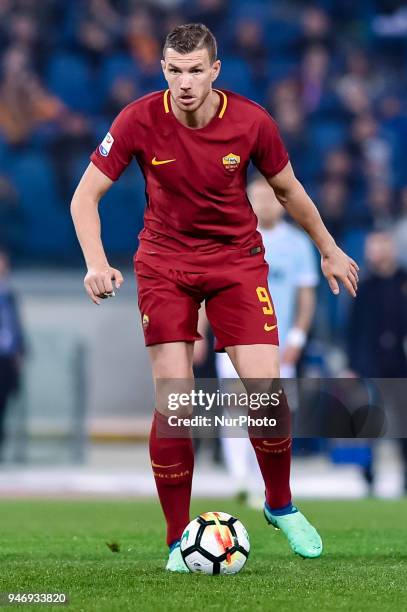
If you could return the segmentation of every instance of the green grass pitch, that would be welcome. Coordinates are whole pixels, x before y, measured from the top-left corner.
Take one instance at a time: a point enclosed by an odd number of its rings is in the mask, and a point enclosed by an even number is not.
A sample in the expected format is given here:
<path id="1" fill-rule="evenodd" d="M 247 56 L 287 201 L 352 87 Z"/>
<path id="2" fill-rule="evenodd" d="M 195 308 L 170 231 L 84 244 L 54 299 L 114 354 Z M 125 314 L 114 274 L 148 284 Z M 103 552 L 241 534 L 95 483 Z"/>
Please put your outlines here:
<path id="1" fill-rule="evenodd" d="M 239 612 L 243 610 L 307 612 L 312 610 L 362 612 L 406 610 L 407 602 L 407 501 L 381 501 L 377 500 L 302 502 L 300 507 L 319 529 L 326 548 L 321 559 L 304 561 L 292 554 L 283 535 L 265 524 L 261 513 L 247 509 L 230 500 L 209 499 L 194 501 L 191 515 L 210 510 L 226 511 L 240 518 L 248 529 L 251 541 L 251 552 L 244 570 L 236 576 L 170 575 L 163 571 L 167 550 L 163 543 L 164 527 L 159 505 L 153 500 L 111 501 L 62 501 L 2 500 L 0 505 L 1 549 L 0 592 L 66 592 L 70 598 L 69 606 L 14 606 L 18 609 L 66 609 L 70 611 L 120 612 L 129 610 L 158 611 L 214 610 Z M 105 543 L 119 543 L 120 552 L 112 552 Z"/>

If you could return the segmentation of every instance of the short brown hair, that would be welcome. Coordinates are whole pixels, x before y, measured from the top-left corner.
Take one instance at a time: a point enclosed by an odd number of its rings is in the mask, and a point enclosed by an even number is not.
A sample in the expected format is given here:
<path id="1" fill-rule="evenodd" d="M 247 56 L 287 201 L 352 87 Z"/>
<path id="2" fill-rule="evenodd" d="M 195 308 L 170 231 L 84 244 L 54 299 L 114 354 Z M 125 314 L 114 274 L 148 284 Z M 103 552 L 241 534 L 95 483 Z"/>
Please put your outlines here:
<path id="1" fill-rule="evenodd" d="M 215 37 L 209 29 L 202 23 L 192 23 L 175 27 L 167 36 L 165 42 L 163 50 L 163 57 L 168 47 L 181 54 L 186 54 L 198 49 L 206 48 L 208 53 L 211 64 L 217 59 L 217 45 Z"/>

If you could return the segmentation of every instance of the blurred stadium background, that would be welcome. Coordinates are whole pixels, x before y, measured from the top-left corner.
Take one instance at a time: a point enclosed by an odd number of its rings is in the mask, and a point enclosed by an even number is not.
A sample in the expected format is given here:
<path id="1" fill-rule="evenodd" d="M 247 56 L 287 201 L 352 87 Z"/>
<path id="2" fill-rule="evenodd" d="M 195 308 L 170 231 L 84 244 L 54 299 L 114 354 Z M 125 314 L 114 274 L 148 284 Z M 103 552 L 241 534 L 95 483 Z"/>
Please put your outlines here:
<path id="1" fill-rule="evenodd" d="M 399 266 L 407 267 L 407 157 L 404 150 L 407 137 L 407 8 L 399 0 L 320 1 L 166 0 L 145 2 L 129 0 L 0 0 L 0 247 L 10 255 L 11 282 L 21 316 L 25 342 L 12 348 L 21 369 L 19 391 L 13 393 L 8 405 L 0 481 L 0 494 L 104 494 L 148 495 L 154 493 L 146 443 L 153 400 L 151 379 L 139 321 L 131 263 L 143 217 L 145 191 L 141 174 L 133 164 L 107 196 L 101 207 L 104 243 L 112 265 L 124 269 L 126 281 L 118 297 L 95 310 L 82 288 L 84 267 L 69 213 L 70 198 L 92 152 L 121 108 L 143 94 L 165 87 L 160 67 L 162 43 L 167 31 L 180 22 L 203 21 L 217 36 L 222 67 L 218 86 L 236 91 L 264 105 L 277 120 L 297 174 L 317 204 L 337 242 L 365 269 L 364 248 L 367 235 L 378 228 L 394 235 Z M 347 367 L 350 299 L 342 292 L 339 299 L 331 296 L 325 283 L 320 283 L 317 314 L 302 365 L 309 374 L 336 376 Z M 355 461 L 333 466 L 328 443 L 317 439 L 298 448 L 292 481 L 297 495 L 359 497 L 369 490 Z M 394 497 L 402 492 L 402 469 L 395 446 L 389 441 L 379 444 L 376 494 Z M 235 493 L 222 465 L 217 465 L 205 447 L 199 455 L 195 494 Z"/>

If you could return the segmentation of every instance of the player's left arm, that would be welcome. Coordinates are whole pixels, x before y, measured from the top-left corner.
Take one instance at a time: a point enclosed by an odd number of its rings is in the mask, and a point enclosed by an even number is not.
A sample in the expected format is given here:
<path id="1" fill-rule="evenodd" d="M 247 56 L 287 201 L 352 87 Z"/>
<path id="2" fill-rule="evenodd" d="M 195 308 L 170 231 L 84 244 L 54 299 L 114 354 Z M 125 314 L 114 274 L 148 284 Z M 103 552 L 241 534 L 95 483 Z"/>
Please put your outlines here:
<path id="1" fill-rule="evenodd" d="M 359 267 L 356 262 L 340 249 L 324 224 L 315 205 L 294 173 L 289 161 L 282 170 L 272 177 L 267 179 L 278 199 L 292 218 L 306 231 L 317 247 L 321 255 L 321 269 L 333 293 L 339 294 L 339 283 L 340 281 L 352 296 L 356 297 Z"/>

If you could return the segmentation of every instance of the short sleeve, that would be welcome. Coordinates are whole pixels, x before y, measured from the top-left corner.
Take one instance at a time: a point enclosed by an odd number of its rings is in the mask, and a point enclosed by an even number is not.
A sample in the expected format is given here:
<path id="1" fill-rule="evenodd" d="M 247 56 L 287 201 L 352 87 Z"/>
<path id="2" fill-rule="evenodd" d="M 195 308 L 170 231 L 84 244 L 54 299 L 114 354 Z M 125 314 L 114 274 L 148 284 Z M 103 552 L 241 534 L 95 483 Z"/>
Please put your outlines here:
<path id="1" fill-rule="evenodd" d="M 284 168 L 290 159 L 281 137 L 277 124 L 264 109 L 260 116 L 257 137 L 252 155 L 252 161 L 259 171 L 267 178 L 274 176 Z"/>
<path id="2" fill-rule="evenodd" d="M 316 256 L 313 245 L 306 235 L 301 235 L 301 239 L 296 248 L 296 287 L 314 287 L 318 285 L 319 279 L 318 271 L 317 267 Z"/>
<path id="3" fill-rule="evenodd" d="M 90 157 L 91 160 L 102 173 L 112 180 L 116 181 L 129 164 L 135 154 L 135 128 L 134 113 L 131 107 L 126 107 L 115 119 L 109 131 Z"/>

